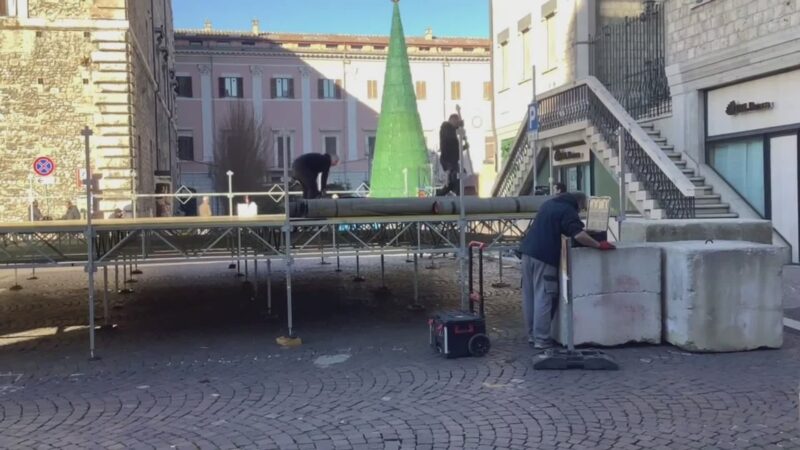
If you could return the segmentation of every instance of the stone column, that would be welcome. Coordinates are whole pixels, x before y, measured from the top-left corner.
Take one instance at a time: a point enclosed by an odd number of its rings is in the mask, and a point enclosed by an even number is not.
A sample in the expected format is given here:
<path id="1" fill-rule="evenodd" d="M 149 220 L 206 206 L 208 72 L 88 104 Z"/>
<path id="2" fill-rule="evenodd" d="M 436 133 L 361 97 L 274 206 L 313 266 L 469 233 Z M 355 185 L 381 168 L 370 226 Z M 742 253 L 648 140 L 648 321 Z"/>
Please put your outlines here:
<path id="1" fill-rule="evenodd" d="M 302 125 L 303 147 L 303 154 L 312 152 L 312 137 L 311 100 L 311 89 L 310 70 L 306 67 L 300 67 L 302 91 Z"/>
<path id="2" fill-rule="evenodd" d="M 214 124 L 213 111 L 213 88 L 211 67 L 208 65 L 199 65 L 198 68 L 201 74 L 201 94 L 203 141 L 203 152 L 202 161 L 207 162 L 213 161 L 214 145 L 214 135 L 213 128 Z"/>
<path id="3" fill-rule="evenodd" d="M 263 69 L 259 66 L 253 65 L 249 67 L 252 75 L 253 111 L 255 122 L 258 125 L 262 124 L 264 107 L 263 98 Z"/>

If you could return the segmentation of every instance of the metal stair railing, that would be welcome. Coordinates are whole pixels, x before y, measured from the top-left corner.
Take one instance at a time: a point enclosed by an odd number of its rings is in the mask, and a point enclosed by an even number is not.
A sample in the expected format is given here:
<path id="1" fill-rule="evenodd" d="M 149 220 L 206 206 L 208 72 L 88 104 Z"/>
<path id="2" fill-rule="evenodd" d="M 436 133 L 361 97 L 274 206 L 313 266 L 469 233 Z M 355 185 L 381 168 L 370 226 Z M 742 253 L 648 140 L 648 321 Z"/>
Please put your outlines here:
<path id="1" fill-rule="evenodd" d="M 666 213 L 667 218 L 693 218 L 695 214 L 694 202 L 695 186 L 602 84 L 595 77 L 588 77 L 553 92 L 541 95 L 539 101 L 540 131 L 546 131 L 581 122 L 587 121 L 596 128 L 610 147 L 616 148 L 618 129 L 625 130 L 624 136 L 625 160 L 628 173 L 632 173 Z M 524 125 L 527 121 L 527 117 L 518 135 L 513 149 L 493 190 L 493 196 L 519 195 L 519 190 L 529 175 L 533 164 L 533 154 L 526 142 Z"/>
<path id="2" fill-rule="evenodd" d="M 508 158 L 504 163 L 499 177 L 496 181 L 491 195 L 497 197 L 518 196 L 529 174 L 533 168 L 533 154 L 531 146 L 528 143 L 526 132 L 526 125 L 528 121 L 527 111 L 516 136 L 515 140 Z"/>

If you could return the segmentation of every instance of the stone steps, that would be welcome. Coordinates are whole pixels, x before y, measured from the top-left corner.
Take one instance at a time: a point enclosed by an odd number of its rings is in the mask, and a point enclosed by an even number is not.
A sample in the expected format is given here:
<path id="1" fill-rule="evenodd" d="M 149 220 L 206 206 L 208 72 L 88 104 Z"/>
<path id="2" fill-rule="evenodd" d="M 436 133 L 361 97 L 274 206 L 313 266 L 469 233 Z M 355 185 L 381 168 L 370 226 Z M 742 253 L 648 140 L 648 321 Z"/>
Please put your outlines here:
<path id="1" fill-rule="evenodd" d="M 683 155 L 675 150 L 652 124 L 644 124 L 643 128 L 648 135 L 681 171 L 695 186 L 695 217 L 700 218 L 734 218 L 739 216 L 730 211 L 730 205 L 721 201 L 721 197 L 713 192 L 713 187 L 706 184 L 705 178 L 697 175 L 694 169 L 689 167 L 687 161 L 683 159 Z M 639 182 L 633 174 L 627 173 L 626 178 L 628 196 L 640 212 L 646 217 L 654 219 L 666 218 L 666 213 L 646 189 L 643 183 Z M 619 160 L 615 148 L 607 144 L 604 139 L 592 126 L 586 129 L 587 141 L 601 162 L 616 178 L 619 171 Z"/>

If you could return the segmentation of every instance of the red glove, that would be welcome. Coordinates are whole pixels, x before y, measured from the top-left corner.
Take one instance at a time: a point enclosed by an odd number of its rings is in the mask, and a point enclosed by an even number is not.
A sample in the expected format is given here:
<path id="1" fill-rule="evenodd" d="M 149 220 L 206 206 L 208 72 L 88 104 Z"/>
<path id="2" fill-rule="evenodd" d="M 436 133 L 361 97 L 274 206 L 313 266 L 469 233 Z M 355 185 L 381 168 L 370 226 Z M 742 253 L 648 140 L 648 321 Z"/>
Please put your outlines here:
<path id="1" fill-rule="evenodd" d="M 598 249 L 602 251 L 613 250 L 617 248 L 612 244 L 607 241 L 603 241 L 599 243 L 599 245 Z"/>

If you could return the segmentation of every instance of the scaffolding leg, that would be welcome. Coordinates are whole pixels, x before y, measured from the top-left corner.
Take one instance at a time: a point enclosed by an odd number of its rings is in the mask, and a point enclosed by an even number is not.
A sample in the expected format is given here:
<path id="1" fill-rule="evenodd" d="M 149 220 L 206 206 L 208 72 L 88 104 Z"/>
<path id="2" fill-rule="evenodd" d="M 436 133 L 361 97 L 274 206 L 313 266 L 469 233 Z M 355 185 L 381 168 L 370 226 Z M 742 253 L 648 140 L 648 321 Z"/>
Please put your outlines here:
<path id="1" fill-rule="evenodd" d="M 119 281 L 119 264 L 118 259 L 115 259 L 114 269 L 115 279 L 115 290 L 116 292 L 120 292 Z"/>
<path id="2" fill-rule="evenodd" d="M 240 277 L 244 276 L 241 271 L 241 252 L 242 248 L 241 239 L 241 228 L 237 229 L 238 235 L 237 244 L 236 257 L 237 259 L 236 264 L 236 268 L 237 272 L 236 277 Z"/>
<path id="3" fill-rule="evenodd" d="M 321 260 L 320 261 L 320 265 L 329 265 L 330 263 L 325 261 L 325 253 L 323 240 L 321 235 L 320 237 L 320 242 L 319 246 L 320 252 L 320 256 Z M 333 230 L 332 228 L 332 232 L 333 234 Z"/>
<path id="4" fill-rule="evenodd" d="M 132 274 L 139 275 L 143 274 L 142 270 L 139 269 L 138 263 L 139 255 L 137 254 L 138 255 L 134 255 L 134 260 L 135 268 L 132 272 Z M 143 231 L 141 234 L 141 256 L 143 260 L 145 257 L 145 234 Z"/>
<path id="5" fill-rule="evenodd" d="M 104 323 L 103 328 L 107 329 L 111 329 L 111 324 L 109 302 L 108 296 L 109 292 L 108 267 L 107 265 L 103 265 L 103 282 L 104 286 L 103 297 L 103 301 Z"/>
<path id="6" fill-rule="evenodd" d="M 385 257 L 383 247 L 381 247 L 380 261 L 381 265 L 381 287 L 378 289 L 385 292 L 390 290 L 389 289 L 386 285 L 385 280 Z"/>
<path id="7" fill-rule="evenodd" d="M 127 257 L 123 256 L 122 266 L 123 272 L 122 274 L 123 286 L 122 290 L 119 291 L 120 294 L 129 294 L 133 293 L 133 289 L 127 285 L 132 282 L 128 278 L 127 269 Z"/>
<path id="8" fill-rule="evenodd" d="M 497 288 L 506 288 L 510 286 L 508 283 L 504 282 L 503 275 L 503 265 L 504 267 L 503 258 L 503 251 L 501 248 L 498 252 L 499 276 L 499 281 L 492 284 L 492 287 Z"/>
<path id="9" fill-rule="evenodd" d="M 253 295 L 253 297 L 251 300 L 255 301 L 258 297 L 259 278 L 258 275 L 258 255 L 254 251 L 254 258 L 253 262 L 254 272 Z"/>
<path id="10" fill-rule="evenodd" d="M 134 256 L 129 256 L 127 257 L 128 277 L 129 277 L 126 282 L 129 283 L 135 283 L 139 282 L 134 278 L 134 272 L 133 267 Z"/>
<path id="11" fill-rule="evenodd" d="M 429 270 L 435 270 L 439 268 L 435 265 L 434 256 L 434 255 L 435 254 L 431 253 L 429 259 L 429 265 L 425 268 Z"/>
<path id="12" fill-rule="evenodd" d="M 36 269 L 34 266 L 32 269 L 32 273 L 28 280 L 38 280 L 38 278 L 36 274 Z"/>
<path id="13" fill-rule="evenodd" d="M 364 282 L 365 278 L 360 275 L 360 257 L 359 252 L 360 251 L 356 250 L 356 277 L 352 280 L 355 282 Z"/>
<path id="14" fill-rule="evenodd" d="M 14 270 L 14 285 L 13 285 L 8 289 L 12 291 L 17 291 L 22 289 L 22 287 L 18 282 L 18 270 L 16 267 Z"/>
<path id="15" fill-rule="evenodd" d="M 245 270 L 244 275 L 245 281 L 249 281 L 249 251 L 246 249 L 244 249 L 244 260 Z"/>
<path id="16" fill-rule="evenodd" d="M 266 266 L 267 264 L 266 271 L 267 281 L 266 285 L 267 293 L 267 317 L 273 317 L 272 306 L 272 291 L 271 280 L 272 276 L 271 267 L 271 259 L 267 259 Z"/>
<path id="17" fill-rule="evenodd" d="M 424 308 L 419 302 L 419 253 L 414 253 L 412 261 L 414 265 L 413 288 L 413 302 L 408 307 L 409 310 L 416 311 L 424 310 Z"/>
<path id="18" fill-rule="evenodd" d="M 335 247 L 336 259 L 336 272 L 341 272 L 340 255 L 340 253 L 336 238 L 336 231 L 335 224 L 332 229 L 333 243 L 334 249 Z"/>

